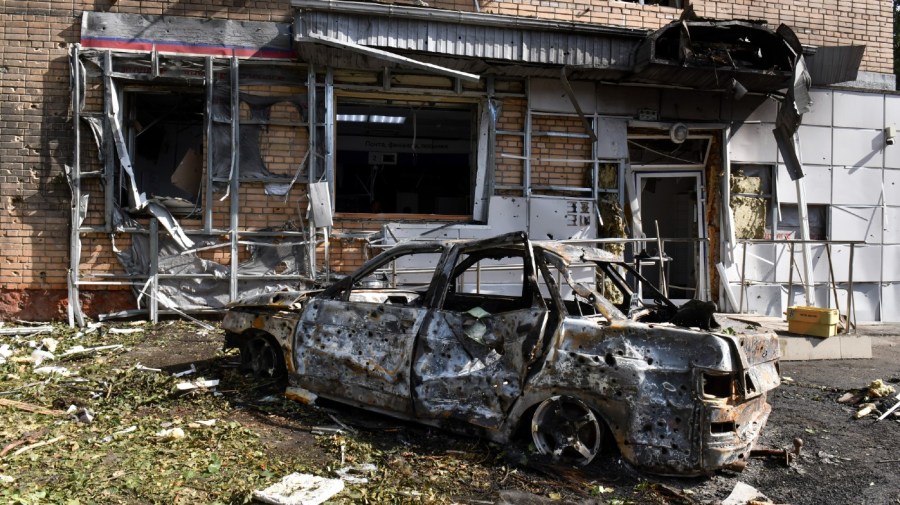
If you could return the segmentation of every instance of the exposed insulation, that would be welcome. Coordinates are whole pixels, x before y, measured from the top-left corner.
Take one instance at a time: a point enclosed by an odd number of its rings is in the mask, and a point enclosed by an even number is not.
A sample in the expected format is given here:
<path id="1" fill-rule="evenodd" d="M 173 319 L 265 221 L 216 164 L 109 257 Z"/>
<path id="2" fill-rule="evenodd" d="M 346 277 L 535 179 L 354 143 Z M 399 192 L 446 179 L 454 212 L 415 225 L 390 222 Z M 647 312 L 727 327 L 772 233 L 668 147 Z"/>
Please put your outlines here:
<path id="1" fill-rule="evenodd" d="M 736 174 L 732 174 L 731 181 L 731 194 L 763 194 L 762 183 L 762 177 L 757 177 L 745 176 Z"/>
<path id="2" fill-rule="evenodd" d="M 767 200 L 759 198 L 739 196 L 733 196 L 731 199 L 731 205 L 734 216 L 735 235 L 739 239 L 761 239 L 765 238 L 767 206 Z"/>

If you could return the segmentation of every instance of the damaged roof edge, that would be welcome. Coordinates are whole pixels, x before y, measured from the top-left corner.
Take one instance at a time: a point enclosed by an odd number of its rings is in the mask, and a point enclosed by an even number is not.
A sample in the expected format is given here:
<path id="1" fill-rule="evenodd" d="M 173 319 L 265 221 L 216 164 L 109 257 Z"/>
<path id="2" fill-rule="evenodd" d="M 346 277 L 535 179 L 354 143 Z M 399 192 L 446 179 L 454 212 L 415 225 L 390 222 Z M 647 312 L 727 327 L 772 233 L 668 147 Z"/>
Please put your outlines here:
<path id="1" fill-rule="evenodd" d="M 561 31 L 590 34 L 640 38 L 646 37 L 651 31 L 647 30 L 586 23 L 539 19 L 484 13 L 473 13 L 420 7 L 389 5 L 348 1 L 322 0 L 291 0 L 291 7 L 304 10 L 391 17 L 425 21 L 476 25 L 488 27 L 511 28 L 549 31 Z"/>

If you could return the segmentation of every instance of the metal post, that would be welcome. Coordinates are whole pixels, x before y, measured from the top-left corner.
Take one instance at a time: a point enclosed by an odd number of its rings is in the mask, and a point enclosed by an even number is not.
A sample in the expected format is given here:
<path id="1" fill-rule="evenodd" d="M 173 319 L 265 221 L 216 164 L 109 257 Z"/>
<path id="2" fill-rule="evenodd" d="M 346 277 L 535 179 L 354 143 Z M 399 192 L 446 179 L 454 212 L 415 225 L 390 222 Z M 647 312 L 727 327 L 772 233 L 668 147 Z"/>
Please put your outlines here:
<path id="1" fill-rule="evenodd" d="M 744 300 L 745 294 L 746 270 L 747 249 L 749 244 L 745 240 L 743 243 L 742 257 L 741 278 L 741 283 L 740 298 L 738 310 L 739 313 L 743 313 Z"/>
<path id="2" fill-rule="evenodd" d="M 109 120 L 112 106 L 110 95 L 112 90 L 106 89 L 104 93 L 103 111 L 105 119 L 103 123 L 104 137 L 103 136 L 104 166 L 103 170 L 104 178 L 104 191 L 105 231 L 109 233 L 113 232 L 113 210 L 115 206 L 114 196 L 117 192 L 116 182 L 122 179 L 116 175 L 116 156 L 112 130 Z M 111 81 L 110 75 L 113 70 L 111 51 L 105 51 L 103 69 L 104 75 L 104 87 L 108 86 Z"/>
<path id="3" fill-rule="evenodd" d="M 74 139 L 73 165 L 69 175 L 72 194 L 72 202 L 70 232 L 70 265 L 67 277 L 68 289 L 67 317 L 69 326 L 74 328 L 77 317 L 79 325 L 83 325 L 83 318 L 81 314 L 78 281 L 80 265 L 81 247 L 80 234 L 81 196 L 80 149 L 81 137 L 80 132 L 81 96 L 81 77 L 79 45 L 72 45 L 71 56 L 72 73 L 73 79 L 72 96 Z"/>
<path id="4" fill-rule="evenodd" d="M 238 276 L 239 260 L 238 255 L 239 197 L 240 157 L 239 146 L 240 114 L 239 91 L 239 63 L 237 57 L 232 56 L 230 64 L 231 106 L 231 160 L 232 166 L 230 183 L 230 236 L 231 240 L 230 249 L 230 287 L 229 292 L 231 301 L 235 301 L 238 296 Z"/>
<path id="5" fill-rule="evenodd" d="M 211 57 L 205 57 L 206 100 L 205 128 L 206 134 L 206 179 L 204 201 L 204 215 L 203 219 L 204 227 L 204 231 L 207 233 L 211 232 L 212 228 L 213 194 L 213 161 L 212 152 L 213 130 L 213 97 L 214 85 L 213 62 Z"/>
<path id="6" fill-rule="evenodd" d="M 788 295 L 788 306 L 791 306 L 793 303 L 793 297 L 792 293 L 793 283 L 793 275 L 795 266 L 794 255 L 795 254 L 794 247 L 794 243 L 790 241 L 789 246 L 789 272 Z"/>
<path id="7" fill-rule="evenodd" d="M 158 299 L 159 277 L 158 265 L 159 251 L 159 224 L 157 218 L 151 218 L 149 223 L 150 227 L 149 237 L 150 271 L 149 316 L 152 323 L 158 323 Z"/>
<path id="8" fill-rule="evenodd" d="M 853 293 L 853 269 L 855 248 L 855 244 L 851 242 L 850 247 L 848 275 L 848 299 L 847 310 L 848 332 L 849 334 L 849 327 L 852 326 L 855 334 L 857 331 L 855 313 L 855 307 L 853 301 L 854 296 Z M 851 313 L 853 317 L 851 320 Z"/>
<path id="9" fill-rule="evenodd" d="M 524 146 L 523 175 L 523 195 L 526 201 L 526 231 L 530 231 L 531 170 L 532 156 L 532 147 L 531 143 L 532 131 L 531 91 L 531 78 L 527 83 L 526 112 L 524 131 Z"/>
<path id="10" fill-rule="evenodd" d="M 316 79 L 315 68 L 311 63 L 308 67 L 307 87 L 308 103 L 308 149 L 310 153 L 308 167 L 308 177 L 309 183 L 318 181 L 318 158 L 316 137 L 317 129 L 317 120 Z M 308 250 L 308 265 L 310 278 L 315 279 L 317 242 L 316 234 L 315 223 L 310 212 L 308 231 L 309 229 Z"/>
<path id="11" fill-rule="evenodd" d="M 333 150 L 334 140 L 334 122 L 335 116 L 333 96 L 333 71 L 331 67 L 326 68 L 324 102 L 325 116 L 324 121 L 325 147 L 325 179 L 329 185 L 329 193 L 332 200 L 331 204 L 333 210 L 335 197 L 334 178 L 334 154 Z M 324 234 L 324 267 L 326 278 L 326 282 L 330 281 L 330 240 L 331 227 L 326 227 Z"/>
<path id="12" fill-rule="evenodd" d="M 825 244 L 829 271 L 829 281 L 831 285 L 832 291 L 835 301 L 835 307 L 839 316 L 841 312 L 834 273 L 831 252 L 831 243 Z M 847 324 L 844 328 L 845 333 L 849 333 L 849 318 Z"/>

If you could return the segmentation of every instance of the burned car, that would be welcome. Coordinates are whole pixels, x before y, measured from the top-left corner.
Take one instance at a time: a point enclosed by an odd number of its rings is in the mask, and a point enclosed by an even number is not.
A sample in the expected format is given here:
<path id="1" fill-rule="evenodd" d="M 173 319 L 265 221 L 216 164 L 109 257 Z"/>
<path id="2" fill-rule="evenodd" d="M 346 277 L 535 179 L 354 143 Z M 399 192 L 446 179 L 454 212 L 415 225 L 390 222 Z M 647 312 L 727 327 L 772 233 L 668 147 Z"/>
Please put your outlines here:
<path id="1" fill-rule="evenodd" d="M 765 395 L 780 383 L 778 338 L 772 333 L 731 335 L 671 324 L 684 314 L 627 263 L 608 252 L 587 246 L 529 240 L 522 232 L 476 241 L 402 243 L 375 257 L 351 275 L 318 292 L 278 292 L 233 304 L 225 317 L 226 347 L 238 347 L 245 365 L 262 376 L 287 372 L 290 385 L 339 402 L 504 443 L 518 433 L 530 431 L 536 450 L 559 460 L 583 465 L 592 461 L 605 446 L 616 445 L 624 459 L 647 472 L 695 476 L 727 467 L 742 468 L 771 410 Z M 629 286 L 636 283 L 644 286 L 639 294 Z"/>

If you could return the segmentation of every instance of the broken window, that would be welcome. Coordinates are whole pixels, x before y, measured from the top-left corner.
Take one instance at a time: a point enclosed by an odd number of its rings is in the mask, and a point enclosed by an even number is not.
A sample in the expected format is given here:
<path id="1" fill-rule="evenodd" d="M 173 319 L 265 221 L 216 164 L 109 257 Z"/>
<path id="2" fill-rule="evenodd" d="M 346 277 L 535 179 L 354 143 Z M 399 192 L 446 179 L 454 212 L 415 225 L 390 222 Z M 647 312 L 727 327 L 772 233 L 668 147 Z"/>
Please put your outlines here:
<path id="1" fill-rule="evenodd" d="M 777 224 L 777 239 L 801 239 L 799 209 L 796 204 L 780 204 L 780 214 Z M 827 240 L 827 205 L 807 205 L 807 212 L 809 223 L 809 228 L 810 240 Z"/>
<path id="2" fill-rule="evenodd" d="M 772 213 L 772 181 L 773 167 L 768 165 L 732 164 L 731 173 L 731 206 L 734 218 L 735 235 L 737 239 L 763 239 L 772 237 L 772 225 L 770 217 Z"/>
<path id="3" fill-rule="evenodd" d="M 711 144 L 710 136 L 696 137 L 690 137 L 680 142 L 674 142 L 669 136 L 651 135 L 629 135 L 628 140 L 629 160 L 632 165 L 662 167 L 670 168 L 706 166 L 706 162 Z"/>
<path id="4" fill-rule="evenodd" d="M 128 134 L 128 148 L 131 154 L 135 179 L 139 193 L 145 193 L 148 198 L 155 198 L 177 215 L 199 215 L 204 161 L 203 149 L 205 96 L 197 90 L 173 90 L 162 92 L 126 92 L 125 124 Z M 119 202 L 125 207 L 135 207 L 137 202 L 130 201 L 125 177 L 120 177 Z"/>
<path id="5" fill-rule="evenodd" d="M 335 207 L 337 212 L 366 213 L 468 215 L 472 213 L 476 106 L 457 105 L 450 107 L 435 106 L 431 103 L 412 103 L 407 105 L 339 102 L 337 106 L 336 133 Z"/>

